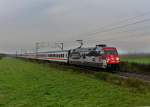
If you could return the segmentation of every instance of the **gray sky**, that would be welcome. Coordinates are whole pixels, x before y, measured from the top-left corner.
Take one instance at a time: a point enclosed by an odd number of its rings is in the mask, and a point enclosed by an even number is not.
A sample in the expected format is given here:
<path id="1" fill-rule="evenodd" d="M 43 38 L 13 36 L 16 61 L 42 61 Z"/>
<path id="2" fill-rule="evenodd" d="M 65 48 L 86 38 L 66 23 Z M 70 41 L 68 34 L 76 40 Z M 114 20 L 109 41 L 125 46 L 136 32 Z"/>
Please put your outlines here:
<path id="1" fill-rule="evenodd" d="M 43 41 L 47 42 L 48 41 L 52 43 L 59 41 L 65 41 L 65 47 L 71 48 L 78 44 L 71 42 L 77 39 L 82 39 L 86 41 L 85 44 L 87 46 L 92 46 L 99 43 L 106 43 L 112 46 L 118 47 L 120 50 L 132 52 L 136 51 L 139 52 L 139 51 L 150 52 L 150 21 L 140 23 L 111 31 L 107 32 L 101 32 L 115 26 L 109 26 L 111 25 L 115 25 L 119 22 L 126 19 L 149 12 L 147 15 L 130 20 L 119 23 L 119 26 L 130 24 L 140 20 L 149 19 L 150 17 L 150 5 L 149 7 L 150 1 L 148 0 L 0 0 L 0 52 L 13 52 L 17 49 L 23 48 L 24 49 L 33 49 L 35 41 Z M 95 34 L 95 32 L 99 32 Z"/>

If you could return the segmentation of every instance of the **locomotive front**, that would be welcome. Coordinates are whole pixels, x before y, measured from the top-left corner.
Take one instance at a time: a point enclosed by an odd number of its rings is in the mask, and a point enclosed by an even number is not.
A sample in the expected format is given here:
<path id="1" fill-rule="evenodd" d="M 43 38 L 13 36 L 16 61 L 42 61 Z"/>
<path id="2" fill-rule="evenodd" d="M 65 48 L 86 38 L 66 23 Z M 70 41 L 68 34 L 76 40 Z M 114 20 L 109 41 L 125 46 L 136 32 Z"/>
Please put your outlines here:
<path id="1" fill-rule="evenodd" d="M 103 59 L 105 59 L 107 64 L 107 68 L 111 69 L 115 69 L 119 68 L 120 61 L 120 57 L 119 56 L 116 48 L 112 47 L 105 47 L 103 48 L 104 54 L 103 55 Z"/>

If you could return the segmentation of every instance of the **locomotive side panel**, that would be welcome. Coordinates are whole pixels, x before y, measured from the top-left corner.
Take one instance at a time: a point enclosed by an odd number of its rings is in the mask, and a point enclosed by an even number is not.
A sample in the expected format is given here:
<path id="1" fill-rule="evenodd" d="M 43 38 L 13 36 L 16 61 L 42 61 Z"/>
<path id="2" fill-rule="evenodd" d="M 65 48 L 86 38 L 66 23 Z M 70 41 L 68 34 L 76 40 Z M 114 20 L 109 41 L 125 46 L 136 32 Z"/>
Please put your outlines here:
<path id="1" fill-rule="evenodd" d="M 71 51 L 69 58 L 70 65 L 71 64 L 80 65 L 84 66 L 88 66 L 100 68 L 109 68 L 113 67 L 113 68 L 118 66 L 120 62 L 120 59 L 118 55 L 117 49 L 112 47 L 95 47 L 91 48 L 80 48 L 72 50 Z"/>

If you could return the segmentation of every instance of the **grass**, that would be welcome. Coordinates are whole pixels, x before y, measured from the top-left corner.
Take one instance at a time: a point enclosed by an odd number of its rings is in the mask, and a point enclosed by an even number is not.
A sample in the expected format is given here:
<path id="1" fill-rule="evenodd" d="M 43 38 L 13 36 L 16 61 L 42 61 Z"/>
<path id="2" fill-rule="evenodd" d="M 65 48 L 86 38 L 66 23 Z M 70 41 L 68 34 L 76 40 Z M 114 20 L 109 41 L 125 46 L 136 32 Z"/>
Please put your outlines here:
<path id="1" fill-rule="evenodd" d="M 126 62 L 134 63 L 145 64 L 150 64 L 150 56 L 138 56 L 134 55 L 136 56 L 125 56 L 121 57 L 121 61 Z"/>
<path id="2" fill-rule="evenodd" d="M 75 72 L 77 70 L 68 69 L 64 69 L 60 70 L 59 67 L 52 67 L 46 64 L 39 64 L 12 58 L 5 58 L 0 61 L 0 107 L 110 107 L 108 106 L 115 107 L 127 107 L 146 106 L 150 106 L 150 92 L 144 93 L 133 92 L 126 88 L 111 84 L 100 80 L 92 76 Z"/>

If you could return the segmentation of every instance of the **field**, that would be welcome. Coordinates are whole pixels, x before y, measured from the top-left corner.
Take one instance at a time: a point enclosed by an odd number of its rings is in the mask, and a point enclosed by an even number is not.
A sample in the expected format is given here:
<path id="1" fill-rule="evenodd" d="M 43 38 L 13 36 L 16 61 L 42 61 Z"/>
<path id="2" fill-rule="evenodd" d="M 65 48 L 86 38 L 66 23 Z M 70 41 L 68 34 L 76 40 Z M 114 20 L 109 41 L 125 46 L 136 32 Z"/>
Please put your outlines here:
<path id="1" fill-rule="evenodd" d="M 138 56 L 134 55 L 136 56 L 132 55 L 133 56 L 128 55 L 130 56 L 123 56 L 121 57 L 121 61 L 134 63 L 145 64 L 150 64 L 150 56 Z"/>
<path id="2" fill-rule="evenodd" d="M 0 62 L 0 107 L 111 107 L 129 107 L 146 106 L 150 105 L 150 90 L 145 93 L 133 92 L 126 88 L 102 81 L 90 75 L 82 73 L 77 72 L 71 69 L 61 69 L 58 67 L 54 67 L 47 64 L 41 64 L 25 61 L 19 59 L 7 58 L 3 58 Z"/>

